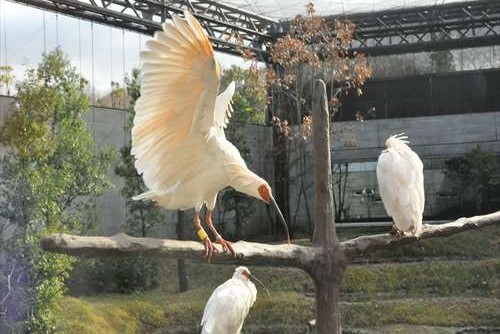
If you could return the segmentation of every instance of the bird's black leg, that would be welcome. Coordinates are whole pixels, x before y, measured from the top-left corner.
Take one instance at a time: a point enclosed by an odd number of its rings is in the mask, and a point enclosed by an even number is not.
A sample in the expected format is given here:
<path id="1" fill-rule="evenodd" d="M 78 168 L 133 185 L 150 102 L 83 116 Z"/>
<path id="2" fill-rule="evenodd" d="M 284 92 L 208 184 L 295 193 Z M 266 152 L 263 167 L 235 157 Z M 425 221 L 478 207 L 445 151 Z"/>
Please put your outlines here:
<path id="1" fill-rule="evenodd" d="M 218 251 L 214 246 L 207 234 L 201 225 L 201 221 L 199 216 L 199 212 L 195 212 L 194 223 L 195 229 L 198 236 L 202 242 L 204 246 L 204 256 L 208 258 L 208 262 L 210 262 L 214 252 L 218 252 Z"/>
<path id="2" fill-rule="evenodd" d="M 396 234 L 397 236 L 397 229 L 394 223 L 393 222 L 392 227 L 390 233 L 390 234 L 395 236 Z"/>
<path id="3" fill-rule="evenodd" d="M 395 224 L 393 222 L 392 228 L 390 234 L 394 236 L 398 236 L 400 237 L 404 235 L 404 232 L 403 232 L 397 228 Z"/>
<path id="4" fill-rule="evenodd" d="M 235 256 L 235 252 L 230 242 L 223 239 L 221 235 L 218 232 L 213 224 L 212 217 L 211 218 L 212 212 L 210 209 L 207 209 L 206 216 L 206 223 L 213 233 L 216 239 L 216 243 L 220 244 L 222 247 L 224 252 L 230 251 Z"/>

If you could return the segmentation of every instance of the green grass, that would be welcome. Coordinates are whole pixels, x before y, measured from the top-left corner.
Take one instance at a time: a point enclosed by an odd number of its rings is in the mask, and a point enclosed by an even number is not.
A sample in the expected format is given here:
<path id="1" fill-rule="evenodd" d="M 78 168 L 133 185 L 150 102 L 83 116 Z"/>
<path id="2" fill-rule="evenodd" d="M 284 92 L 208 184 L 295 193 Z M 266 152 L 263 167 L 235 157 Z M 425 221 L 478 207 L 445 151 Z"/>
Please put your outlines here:
<path id="1" fill-rule="evenodd" d="M 352 303 L 345 305 L 341 305 L 341 311 L 344 323 L 348 326 L 361 328 L 378 326 L 397 323 L 402 323 L 418 325 L 451 326 L 500 326 L 500 300 L 497 299 L 449 297 L 447 298 L 413 299 L 356 303 Z"/>
<path id="2" fill-rule="evenodd" d="M 96 333 L 96 328 L 101 334 L 152 333 L 167 333 L 176 330 L 189 334 L 195 331 L 203 311 L 204 300 L 189 300 L 181 294 L 182 298 L 159 304 L 147 295 L 105 296 L 98 299 L 85 297 L 80 299 L 66 297 L 60 302 L 56 312 L 59 318 L 59 333 L 76 334 Z M 446 297 L 446 298 L 412 299 L 364 302 L 340 302 L 341 310 L 344 327 L 353 328 L 366 328 L 398 323 L 421 325 L 446 326 L 500 326 L 500 303 L 499 299 L 484 298 Z M 303 326 L 314 317 L 312 300 L 294 292 L 281 292 L 273 294 L 271 298 L 259 298 L 245 321 L 245 328 L 279 325 L 283 327 Z"/>
<path id="3" fill-rule="evenodd" d="M 391 263 L 363 266 L 359 265 L 352 266 L 347 269 L 342 291 L 345 293 L 358 295 L 360 299 L 387 298 L 395 298 L 430 295 L 435 296 L 449 296 L 453 295 L 468 296 L 491 296 L 500 297 L 499 292 L 500 279 L 498 274 L 500 270 L 500 258 L 493 259 L 470 261 L 437 261 L 399 264 Z"/>
<path id="4" fill-rule="evenodd" d="M 499 297 L 500 283 L 500 258 L 492 259 L 465 261 L 437 261 L 406 263 L 387 263 L 371 265 L 352 265 L 347 268 L 342 288 L 345 299 L 352 300 L 359 299 L 363 300 L 375 298 L 405 298 L 409 296 L 421 296 L 425 295 L 442 296 L 458 295 L 467 296 L 494 296 Z M 261 279 L 269 290 L 273 292 L 287 292 L 292 291 L 297 293 L 312 292 L 314 288 L 312 281 L 306 273 L 298 269 L 263 267 L 254 267 L 251 272 Z M 191 286 L 204 286 L 206 299 L 214 288 L 231 276 L 234 266 L 228 266 L 204 264 L 191 264 L 189 268 Z M 172 261 L 167 267 L 175 269 L 162 277 L 163 294 L 175 295 L 177 287 L 175 265 Z"/>
<path id="5" fill-rule="evenodd" d="M 142 333 L 146 333 L 155 328 L 160 327 L 165 320 L 165 310 L 159 305 L 151 301 L 147 296 L 135 295 L 105 295 L 92 298 L 76 298 L 67 296 L 57 303 L 54 311 L 58 319 L 58 332 L 66 334 L 79 334 L 90 333 L 111 334 L 120 333 L 125 334 Z"/>
<path id="6" fill-rule="evenodd" d="M 363 260 L 372 262 L 387 261 L 398 261 L 409 259 L 413 260 L 426 259 L 430 257 L 445 258 L 455 258 L 478 259 L 483 258 L 496 257 L 500 255 L 500 229 L 496 226 L 491 226 L 481 229 L 468 231 L 447 237 L 425 239 L 413 244 L 405 245 L 394 249 L 382 250 L 376 251 L 368 254 L 364 254 Z M 374 229 L 350 228 L 339 231 L 339 240 L 345 240 L 359 236 L 389 232 L 389 229 Z"/>

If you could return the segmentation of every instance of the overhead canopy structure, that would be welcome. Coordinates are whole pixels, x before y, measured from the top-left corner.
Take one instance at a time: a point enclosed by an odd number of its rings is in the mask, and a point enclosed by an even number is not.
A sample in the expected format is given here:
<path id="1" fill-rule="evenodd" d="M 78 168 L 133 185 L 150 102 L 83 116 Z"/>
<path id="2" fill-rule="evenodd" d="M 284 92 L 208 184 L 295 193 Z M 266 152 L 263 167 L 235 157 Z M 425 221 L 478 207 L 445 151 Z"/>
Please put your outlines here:
<path id="1" fill-rule="evenodd" d="M 191 11 L 206 29 L 215 49 L 221 52 L 237 55 L 250 51 L 259 59 L 267 62 L 271 43 L 283 32 L 283 22 L 278 21 L 276 13 L 265 6 L 272 2 L 282 11 L 287 13 L 291 10 L 298 10 L 308 1 L 291 3 L 287 1 L 275 0 L 254 1 L 230 0 L 222 1 L 201 0 L 18 0 L 14 1 L 113 26 L 148 34 L 152 34 L 160 28 L 160 23 L 170 18 L 171 14 L 187 10 Z M 360 13 L 352 13 L 352 10 L 344 10 L 326 18 L 329 20 L 349 18 L 356 23 L 357 27 L 354 50 L 365 52 L 372 55 L 411 53 L 500 44 L 500 0 L 482 0 L 459 2 L 452 0 L 432 1 L 433 5 L 417 7 L 401 7 L 389 9 L 385 7 L 372 7 L 385 9 L 380 11 Z M 361 2 L 356 0 L 342 1 L 330 1 L 337 10 Z M 401 3 L 402 0 L 377 1 L 383 5 Z M 430 0 L 411 1 L 405 0 L 412 5 L 428 3 Z M 319 0 L 318 15 L 323 14 L 321 5 L 326 1 Z M 268 18 L 262 8 L 267 8 L 267 13 L 275 18 Z M 355 8 L 370 8 L 364 0 L 364 6 Z M 249 10 L 261 12 L 257 14 Z"/>
<path id="2" fill-rule="evenodd" d="M 347 17 L 356 24 L 355 40 L 354 49 L 358 51 L 366 52 L 372 55 L 409 53 L 435 51 L 500 44 L 500 0 L 478 0 L 480 1 L 456 2 L 441 5 L 423 6 L 419 7 L 389 10 L 379 12 L 351 14 Z M 346 17 L 337 15 L 326 18 L 331 21 L 337 18 Z"/>
<path id="3" fill-rule="evenodd" d="M 151 35 L 161 28 L 161 22 L 171 18 L 171 14 L 189 10 L 199 20 L 206 30 L 215 49 L 221 52 L 237 55 L 241 55 L 243 51 L 250 51 L 261 59 L 266 59 L 273 33 L 278 27 L 278 21 L 216 1 L 206 0 L 139 0 L 135 1 L 127 0 L 14 0 L 17 2 L 49 10 L 92 21 Z"/>
<path id="4" fill-rule="evenodd" d="M 341 15 L 346 16 L 359 13 L 379 12 L 398 9 L 408 9 L 420 6 L 438 6 L 455 2 L 472 2 L 477 0 L 219 0 L 222 2 L 257 14 L 262 15 L 281 21 L 285 21 L 299 14 L 304 14 L 306 10 L 306 5 L 313 2 L 316 14 L 323 16 Z"/>

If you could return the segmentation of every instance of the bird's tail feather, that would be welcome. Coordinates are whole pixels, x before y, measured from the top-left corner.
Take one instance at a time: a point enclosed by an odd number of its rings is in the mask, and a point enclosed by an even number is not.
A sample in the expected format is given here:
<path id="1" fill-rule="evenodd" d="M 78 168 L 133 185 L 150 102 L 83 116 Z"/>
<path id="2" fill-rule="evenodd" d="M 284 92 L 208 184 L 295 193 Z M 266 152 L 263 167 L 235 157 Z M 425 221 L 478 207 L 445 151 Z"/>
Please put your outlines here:
<path id="1" fill-rule="evenodd" d="M 136 196 L 132 197 L 133 200 L 154 200 L 155 196 L 156 198 L 156 193 L 152 191 L 147 191 L 143 193 Z"/>

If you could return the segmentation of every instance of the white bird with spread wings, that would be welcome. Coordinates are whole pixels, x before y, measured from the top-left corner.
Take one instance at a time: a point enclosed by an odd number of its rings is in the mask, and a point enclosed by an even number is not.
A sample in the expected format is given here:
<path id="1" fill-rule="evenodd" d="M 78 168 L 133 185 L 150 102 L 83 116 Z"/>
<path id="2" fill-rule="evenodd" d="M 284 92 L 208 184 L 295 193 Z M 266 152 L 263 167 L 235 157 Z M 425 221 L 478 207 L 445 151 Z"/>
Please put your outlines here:
<path id="1" fill-rule="evenodd" d="M 379 186 L 379 191 L 388 215 L 392 217 L 395 225 L 394 232 L 398 234 L 402 232 L 410 232 L 417 236 L 421 233 L 423 213 L 425 204 L 423 164 L 419 157 L 408 145 L 407 136 L 401 135 L 396 135 L 388 138 L 385 143 L 386 149 L 382 151 L 378 159 L 377 168 L 377 178 Z"/>
<path id="2" fill-rule="evenodd" d="M 162 23 L 163 30 L 155 33 L 154 38 L 146 43 L 148 50 L 141 53 L 143 76 L 140 97 L 135 106 L 136 113 L 132 133 L 132 154 L 136 157 L 135 168 L 141 173 L 148 190 L 134 199 L 152 200 L 168 209 L 195 209 L 194 226 L 205 247 L 205 254 L 209 259 L 216 250 L 201 224 L 199 212 L 205 204 L 207 208 L 206 223 L 224 251 L 234 251 L 230 243 L 224 240 L 215 229 L 211 217 L 219 191 L 228 186 L 275 206 L 285 227 L 286 223 L 277 206 L 268 183 L 248 169 L 239 152 L 225 137 L 224 130 L 231 115 L 231 101 L 235 88 L 234 82 L 229 85 L 224 92 L 218 94 L 220 79 L 220 67 L 214 57 L 214 52 L 205 32 L 193 15 L 186 11 L 183 18 L 172 14 L 172 22 Z"/>

